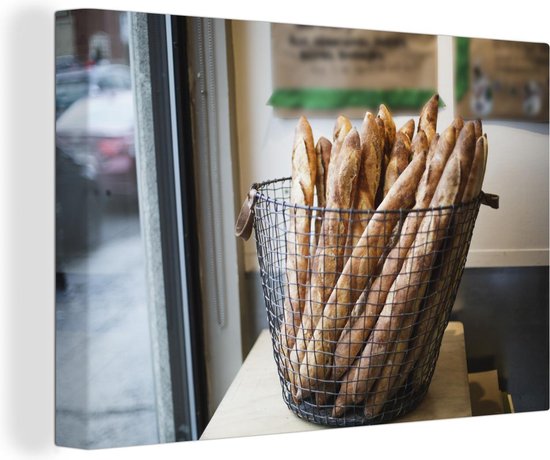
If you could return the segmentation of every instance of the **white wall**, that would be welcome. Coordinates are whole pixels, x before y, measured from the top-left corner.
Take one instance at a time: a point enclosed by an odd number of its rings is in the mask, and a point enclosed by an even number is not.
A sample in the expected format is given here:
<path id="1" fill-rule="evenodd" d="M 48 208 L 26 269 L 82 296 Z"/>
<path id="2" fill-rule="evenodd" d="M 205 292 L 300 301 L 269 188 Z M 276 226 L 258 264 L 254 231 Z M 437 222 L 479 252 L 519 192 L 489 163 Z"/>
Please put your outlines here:
<path id="1" fill-rule="evenodd" d="M 547 124 L 504 122 L 484 122 L 484 129 L 489 139 L 489 158 L 483 190 L 500 195 L 500 209 L 494 210 L 483 206 L 478 217 L 468 259 L 467 266 L 509 266 L 548 265 L 549 231 L 549 149 Z M 271 82 L 270 23 L 237 21 L 233 25 L 236 83 L 236 109 L 241 183 L 240 189 L 243 200 L 251 183 L 290 175 L 290 155 L 296 120 L 284 120 L 274 116 L 272 108 L 266 104 L 272 92 Z M 440 110 L 438 132 L 453 120 L 453 50 L 451 37 L 440 36 L 438 40 L 439 92 L 447 107 Z M 331 135 L 334 119 L 315 119 L 310 120 L 315 137 Z M 257 270 L 255 246 L 252 238 L 245 246 L 246 270 Z M 398 126 L 411 117 L 417 117 L 416 113 L 409 116 L 395 117 Z M 357 127 L 361 120 L 352 120 Z"/>

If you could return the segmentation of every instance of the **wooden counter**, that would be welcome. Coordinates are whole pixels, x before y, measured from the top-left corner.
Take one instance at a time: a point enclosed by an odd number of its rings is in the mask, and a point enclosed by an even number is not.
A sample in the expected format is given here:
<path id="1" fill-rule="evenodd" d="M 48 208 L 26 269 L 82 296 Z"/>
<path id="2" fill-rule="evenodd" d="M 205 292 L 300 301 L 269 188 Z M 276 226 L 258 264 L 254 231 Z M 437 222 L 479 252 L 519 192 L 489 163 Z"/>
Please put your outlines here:
<path id="1" fill-rule="evenodd" d="M 282 399 L 282 392 L 278 377 L 268 330 L 263 330 L 201 437 L 200 440 L 307 431 L 328 428 L 304 421 L 289 410 Z M 472 416 L 471 410 L 463 327 L 461 322 L 450 322 L 445 332 L 439 358 L 429 390 L 421 404 L 412 412 L 391 423 Z"/>

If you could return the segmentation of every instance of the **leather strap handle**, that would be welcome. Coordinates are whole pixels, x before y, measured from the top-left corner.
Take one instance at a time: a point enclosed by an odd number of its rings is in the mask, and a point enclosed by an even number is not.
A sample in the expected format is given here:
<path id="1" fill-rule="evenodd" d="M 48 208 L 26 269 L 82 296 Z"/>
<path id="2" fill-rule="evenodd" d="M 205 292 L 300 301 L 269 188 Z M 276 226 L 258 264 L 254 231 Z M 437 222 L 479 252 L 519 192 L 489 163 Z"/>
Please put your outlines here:
<path id="1" fill-rule="evenodd" d="M 235 236 L 241 238 L 246 241 L 250 238 L 253 226 L 255 213 L 254 208 L 257 198 L 257 191 L 253 185 L 244 201 L 238 216 L 235 227 Z"/>

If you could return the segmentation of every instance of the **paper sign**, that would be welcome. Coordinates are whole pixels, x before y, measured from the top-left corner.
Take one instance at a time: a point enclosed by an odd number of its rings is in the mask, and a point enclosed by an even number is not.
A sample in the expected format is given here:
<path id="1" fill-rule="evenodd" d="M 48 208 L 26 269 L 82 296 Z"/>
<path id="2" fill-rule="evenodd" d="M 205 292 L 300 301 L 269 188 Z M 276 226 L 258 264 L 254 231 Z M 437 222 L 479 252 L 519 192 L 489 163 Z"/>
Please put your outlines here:
<path id="1" fill-rule="evenodd" d="M 456 37 L 455 42 L 455 94 L 457 114 L 467 118 L 497 119 L 548 122 L 549 118 L 548 98 L 549 94 L 549 48 L 547 44 L 531 43 Z"/>
<path id="2" fill-rule="evenodd" d="M 380 103 L 384 103 L 396 111 L 418 109 L 437 91 L 437 41 L 436 36 L 337 28 L 280 24 L 271 24 L 272 42 L 273 92 L 269 104 L 278 109 L 303 111 L 308 110 L 329 112 L 346 108 L 357 109 L 364 114 L 365 109 L 376 110 Z"/>

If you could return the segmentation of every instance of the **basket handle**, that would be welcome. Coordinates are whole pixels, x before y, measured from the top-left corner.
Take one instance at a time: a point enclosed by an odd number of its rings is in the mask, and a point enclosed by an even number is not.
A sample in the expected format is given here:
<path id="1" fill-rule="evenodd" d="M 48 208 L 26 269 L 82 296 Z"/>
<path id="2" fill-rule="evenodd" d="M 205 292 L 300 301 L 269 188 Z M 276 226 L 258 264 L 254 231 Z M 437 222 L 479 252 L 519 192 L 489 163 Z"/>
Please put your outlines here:
<path id="1" fill-rule="evenodd" d="M 254 211 L 254 206 L 256 202 L 257 198 L 257 189 L 253 186 L 248 193 L 247 197 L 244 201 L 238 216 L 235 227 L 235 236 L 241 238 L 246 241 L 250 238 L 253 226 L 255 212 Z"/>
<path id="2" fill-rule="evenodd" d="M 488 206 L 494 209 L 498 209 L 499 207 L 499 197 L 498 195 L 482 192 L 482 197 L 481 204 Z"/>

